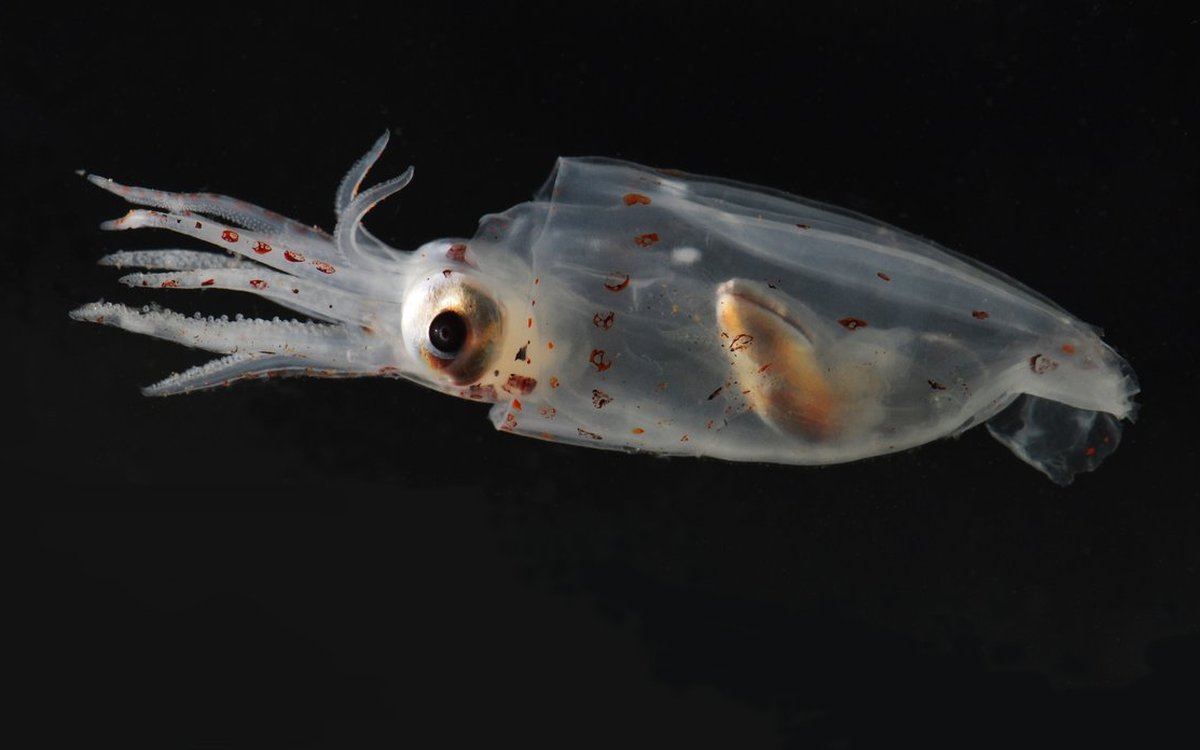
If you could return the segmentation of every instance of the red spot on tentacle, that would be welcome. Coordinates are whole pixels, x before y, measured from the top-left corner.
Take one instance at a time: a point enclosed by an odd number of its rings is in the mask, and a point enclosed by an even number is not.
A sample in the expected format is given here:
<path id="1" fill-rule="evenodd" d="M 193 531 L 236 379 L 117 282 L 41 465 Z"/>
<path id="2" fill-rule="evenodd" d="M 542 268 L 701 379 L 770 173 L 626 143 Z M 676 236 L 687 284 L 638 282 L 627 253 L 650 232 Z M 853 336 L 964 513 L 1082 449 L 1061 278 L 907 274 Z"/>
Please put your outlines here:
<path id="1" fill-rule="evenodd" d="M 453 261 L 460 262 L 465 262 L 466 258 L 467 246 L 461 243 L 457 243 L 450 245 L 446 252 L 447 258 Z"/>
<path id="2" fill-rule="evenodd" d="M 313 260 L 312 265 L 319 271 L 326 274 L 331 274 L 335 273 L 335 269 L 333 265 L 327 262 L 319 260 Z"/>
<path id="3" fill-rule="evenodd" d="M 985 320 L 990 317 L 988 312 L 984 310 L 973 310 L 971 315 L 975 318 L 979 320 Z"/>
<path id="4" fill-rule="evenodd" d="M 635 243 L 641 247 L 648 247 L 658 242 L 660 237 L 656 233 L 650 232 L 652 233 L 646 233 L 635 237 Z"/>
<path id="5" fill-rule="evenodd" d="M 865 327 L 868 325 L 866 321 L 859 318 L 851 317 L 846 317 L 838 320 L 838 323 L 849 330 L 854 330 Z"/>
<path id="6" fill-rule="evenodd" d="M 511 402 L 512 408 L 516 410 L 522 410 L 523 408 L 521 403 L 519 399 L 513 399 Z"/>
<path id="7" fill-rule="evenodd" d="M 270 253 L 273 249 L 269 244 L 263 241 L 257 241 L 253 248 L 254 252 L 261 255 Z"/>
<path id="8" fill-rule="evenodd" d="M 202 223 L 198 221 L 196 222 L 195 223 L 195 229 L 199 230 L 200 229 L 202 228 Z"/>
<path id="9" fill-rule="evenodd" d="M 613 325 L 615 317 L 615 312 L 610 311 L 604 316 L 598 313 L 593 316 L 593 323 L 595 326 L 605 330 L 609 329 Z"/>
<path id="10" fill-rule="evenodd" d="M 306 259 L 304 255 L 296 251 L 289 249 L 284 249 L 283 256 L 287 261 L 295 263 L 303 263 Z"/>
<path id="11" fill-rule="evenodd" d="M 753 342 L 754 338 L 752 335 L 744 333 L 739 333 L 732 340 L 729 347 L 730 351 L 740 351 L 749 347 Z"/>
<path id="12" fill-rule="evenodd" d="M 606 350 L 592 349 L 589 362 L 597 368 L 598 372 L 603 372 L 607 370 L 612 366 L 612 362 L 606 358 Z"/>
<path id="13" fill-rule="evenodd" d="M 161 288 L 177 288 L 179 285 L 178 281 L 174 279 L 167 279 L 160 284 Z"/>
<path id="14" fill-rule="evenodd" d="M 631 433 L 635 435 L 639 435 L 644 434 L 645 430 L 639 427 L 635 427 L 631 429 Z"/>
<path id="15" fill-rule="evenodd" d="M 253 279 L 249 281 L 250 286 L 257 290 L 262 290 L 268 288 L 268 284 L 267 281 L 260 279 Z"/>
<path id="16" fill-rule="evenodd" d="M 623 203 L 628 206 L 641 205 L 651 205 L 651 199 L 645 195 L 637 193 L 628 193 L 623 196 Z"/>
<path id="17" fill-rule="evenodd" d="M 527 328 L 532 328 L 533 322 L 533 318 L 528 316 L 527 321 Z"/>
<path id="18" fill-rule="evenodd" d="M 557 389 L 560 384 L 559 378 L 553 376 L 549 379 L 549 383 L 552 389 Z"/>
<path id="19" fill-rule="evenodd" d="M 1070 355 L 1075 354 L 1076 348 L 1073 344 L 1069 343 L 1065 343 L 1061 346 L 1061 350 L 1066 354 Z"/>
<path id="20" fill-rule="evenodd" d="M 552 340 L 547 342 L 547 347 L 549 350 L 553 350 L 555 348 L 555 344 Z"/>
<path id="21" fill-rule="evenodd" d="M 552 407 L 546 407 L 544 406 L 539 408 L 539 416 L 546 419 L 554 419 L 557 413 L 556 408 Z"/>
<path id="22" fill-rule="evenodd" d="M 618 292 L 626 288 L 630 282 L 630 275 L 623 273 L 615 272 L 608 275 L 604 284 L 605 288 L 614 292 Z"/>
<path id="23" fill-rule="evenodd" d="M 239 236 L 237 232 L 232 230 L 227 229 L 222 232 L 221 237 L 223 240 L 231 243 L 235 243 L 239 241 Z"/>
<path id="24" fill-rule="evenodd" d="M 204 280 L 200 282 L 200 286 L 212 286 L 215 282 L 214 278 L 210 278 Z"/>
<path id="25" fill-rule="evenodd" d="M 595 408 L 599 409 L 612 402 L 613 398 L 608 394 L 603 391 L 597 389 L 593 389 L 592 394 L 592 403 Z"/>
<path id="26" fill-rule="evenodd" d="M 876 274 L 879 279 L 890 282 L 892 277 L 886 273 L 881 271 Z"/>

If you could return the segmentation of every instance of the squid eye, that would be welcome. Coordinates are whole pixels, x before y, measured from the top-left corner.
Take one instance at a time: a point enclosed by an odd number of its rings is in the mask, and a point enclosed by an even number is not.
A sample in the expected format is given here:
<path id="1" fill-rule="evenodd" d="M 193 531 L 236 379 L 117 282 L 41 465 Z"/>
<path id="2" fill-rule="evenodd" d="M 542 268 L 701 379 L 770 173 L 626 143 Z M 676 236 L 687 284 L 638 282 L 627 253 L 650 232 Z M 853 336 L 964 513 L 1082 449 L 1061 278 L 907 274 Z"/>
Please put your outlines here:
<path id="1" fill-rule="evenodd" d="M 417 361 L 423 364 L 440 383 L 468 385 L 478 382 L 485 372 L 491 371 L 503 337 L 503 309 L 495 299 L 461 274 L 445 277 L 439 272 L 406 294 L 402 325 L 406 346 Z"/>
<path id="2" fill-rule="evenodd" d="M 433 318 L 429 326 L 428 335 L 429 342 L 436 352 L 452 357 L 460 352 L 465 344 L 468 336 L 468 327 L 466 319 L 459 312 L 452 310 L 444 310 Z"/>

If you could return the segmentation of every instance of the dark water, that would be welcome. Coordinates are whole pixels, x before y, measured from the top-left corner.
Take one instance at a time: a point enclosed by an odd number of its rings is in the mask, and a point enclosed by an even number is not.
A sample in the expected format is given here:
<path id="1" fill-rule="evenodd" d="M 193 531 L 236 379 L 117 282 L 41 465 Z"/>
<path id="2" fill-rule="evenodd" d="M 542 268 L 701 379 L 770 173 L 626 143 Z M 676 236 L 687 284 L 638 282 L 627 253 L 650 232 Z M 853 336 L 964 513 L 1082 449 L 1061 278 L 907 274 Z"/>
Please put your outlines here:
<path id="1" fill-rule="evenodd" d="M 3 309 L 10 333 L 7 470 L 11 506 L 36 512 L 19 530 L 33 545 L 13 570 L 32 598 L 12 607 L 32 669 L 20 680 L 45 747 L 94 742 L 132 747 L 459 747 L 498 743 L 561 747 L 871 747 L 902 738 L 960 746 L 1163 742 L 1195 705 L 1199 618 L 1195 333 L 1196 19 L 1118 3 L 1073 4 L 1050 11 L 971 3 L 920 11 L 727 9 L 670 15 L 632 4 L 588 17 L 467 12 L 321 15 L 102 13 L 0 25 L 0 90 L 6 178 Z M 136 389 L 206 357 L 176 346 L 68 321 L 67 310 L 98 298 L 218 313 L 276 314 L 244 296 L 127 291 L 93 261 L 110 250 L 181 244 L 151 233 L 101 234 L 95 226 L 125 209 L 72 174 L 81 168 L 156 188 L 218 190 L 329 227 L 333 190 L 345 169 L 387 127 L 395 133 L 382 173 L 417 164 L 415 184 L 372 216 L 372 228 L 398 247 L 472 232 L 478 217 L 528 198 L 560 154 L 600 154 L 760 183 L 863 211 L 995 265 L 1102 328 L 1140 375 L 1142 416 L 1104 467 L 1063 490 L 1022 464 L 983 432 L 857 465 L 808 469 L 629 456 L 538 443 L 492 432 L 482 407 L 395 382 L 290 380 L 163 400 L 142 399 Z"/>

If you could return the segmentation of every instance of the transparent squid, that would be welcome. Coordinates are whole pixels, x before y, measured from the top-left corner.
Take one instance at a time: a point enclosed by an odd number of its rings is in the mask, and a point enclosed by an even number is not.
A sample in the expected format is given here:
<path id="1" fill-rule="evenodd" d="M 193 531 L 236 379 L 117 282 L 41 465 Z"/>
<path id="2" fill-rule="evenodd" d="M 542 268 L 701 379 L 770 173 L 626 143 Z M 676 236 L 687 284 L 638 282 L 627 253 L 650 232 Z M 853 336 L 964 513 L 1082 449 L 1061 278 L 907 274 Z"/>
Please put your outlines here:
<path id="1" fill-rule="evenodd" d="M 223 355 L 144 389 L 147 396 L 179 394 L 267 376 L 380 376 L 406 379 L 451 395 L 491 403 L 491 421 L 502 431 L 589 447 L 786 464 L 832 464 L 908 449 L 985 423 L 997 440 L 1059 484 L 1094 468 L 1118 446 L 1123 420 L 1134 418 L 1138 388 L 1132 369 L 1091 328 L 1047 299 L 993 269 L 866 217 L 770 189 L 602 158 L 561 158 L 534 200 L 483 218 L 473 239 L 438 239 L 404 253 L 375 238 L 361 223 L 373 206 L 408 185 L 414 170 L 362 190 L 364 178 L 386 145 L 386 134 L 352 168 L 336 191 L 337 222 L 331 234 L 224 195 L 152 191 L 89 175 L 90 182 L 140 207 L 102 226 L 106 229 L 164 228 L 208 243 L 225 252 L 173 249 L 113 253 L 100 263 L 143 270 L 121 278 L 126 285 L 164 289 L 227 289 L 256 294 L 298 313 L 299 321 L 186 316 L 164 309 L 95 302 L 76 309 L 70 316 L 160 338 Z"/>

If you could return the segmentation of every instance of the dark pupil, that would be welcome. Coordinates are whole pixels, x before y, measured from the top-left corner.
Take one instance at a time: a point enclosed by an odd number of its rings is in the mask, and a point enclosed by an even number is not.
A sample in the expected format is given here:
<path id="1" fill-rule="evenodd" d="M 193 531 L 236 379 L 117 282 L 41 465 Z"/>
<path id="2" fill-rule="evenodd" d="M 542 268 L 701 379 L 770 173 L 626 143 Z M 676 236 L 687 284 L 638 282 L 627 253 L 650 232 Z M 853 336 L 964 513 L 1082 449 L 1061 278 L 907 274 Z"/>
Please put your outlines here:
<path id="1" fill-rule="evenodd" d="M 459 352 L 465 343 L 467 332 L 466 322 L 462 315 L 453 311 L 442 311 L 432 321 L 429 328 L 429 341 L 439 351 L 446 354 L 455 354 Z"/>

